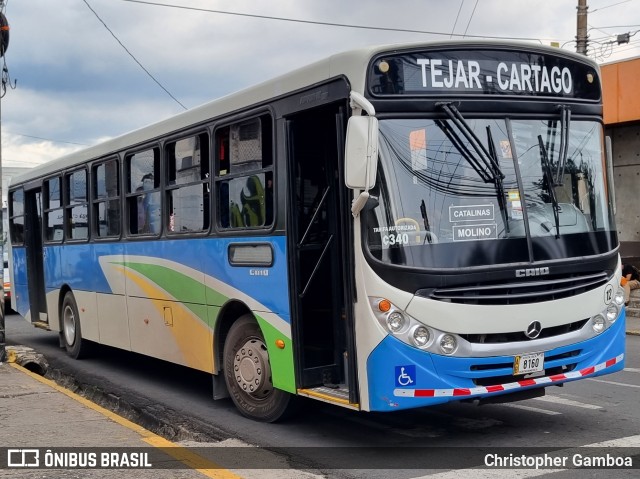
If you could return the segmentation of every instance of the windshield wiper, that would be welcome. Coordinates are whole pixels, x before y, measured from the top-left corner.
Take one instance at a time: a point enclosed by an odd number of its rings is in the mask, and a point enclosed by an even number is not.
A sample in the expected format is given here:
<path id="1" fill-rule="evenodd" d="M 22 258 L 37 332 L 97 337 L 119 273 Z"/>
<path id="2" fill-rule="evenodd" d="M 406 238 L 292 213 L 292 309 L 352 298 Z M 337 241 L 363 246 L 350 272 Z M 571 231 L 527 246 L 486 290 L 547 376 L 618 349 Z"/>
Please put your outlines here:
<path id="1" fill-rule="evenodd" d="M 557 107 L 561 110 L 560 129 L 560 147 L 556 173 L 556 177 L 554 181 L 554 186 L 563 186 L 566 161 L 568 156 L 569 138 L 569 130 L 571 118 L 571 111 L 569 106 L 565 105 L 560 105 Z"/>
<path id="2" fill-rule="evenodd" d="M 425 235 L 425 242 L 427 241 L 432 244 L 432 236 L 431 229 L 427 213 L 426 204 L 423 198 L 420 205 L 420 210 L 426 234 Z"/>
<path id="3" fill-rule="evenodd" d="M 541 135 L 538 135 L 538 141 L 539 145 L 544 178 L 546 179 L 549 195 L 551 199 L 556 229 L 556 238 L 560 238 L 559 223 L 559 215 L 560 209 L 555 192 L 555 189 L 553 175 L 546 147 L 545 146 Z"/>
<path id="4" fill-rule="evenodd" d="M 443 109 L 452 122 L 465 137 L 476 153 L 475 157 L 457 134 L 447 127 L 444 122 L 436 119 L 436 123 L 462 155 L 471 165 L 485 183 L 493 183 L 504 222 L 506 232 L 509 233 L 507 210 L 503 182 L 505 175 L 502 173 L 494 144 L 490 126 L 486 126 L 487 134 L 488 150 L 469 125 L 465 119 L 453 103 L 440 102 L 435 105 Z"/>
<path id="5" fill-rule="evenodd" d="M 503 182 L 504 176 L 499 170 L 494 170 L 494 178 L 493 178 L 499 205 L 502 215 L 506 233 L 510 232 L 508 220 L 506 201 Z M 490 124 L 486 126 L 487 133 L 487 138 L 490 154 L 494 165 L 498 165 L 498 159 L 492 134 Z"/>
<path id="6" fill-rule="evenodd" d="M 471 152 L 456 132 L 450 128 L 448 124 L 441 120 L 434 120 L 434 123 L 438 126 L 460 154 L 473 168 L 481 179 L 486 183 L 490 183 L 493 182 L 493 175 L 491 175 L 485 164 L 481 163 Z"/>
<path id="7" fill-rule="evenodd" d="M 568 157 L 569 137 L 569 130 L 571 119 L 571 111 L 569 106 L 565 105 L 558 105 L 557 108 L 560 112 L 560 142 L 557 160 L 553 161 L 554 152 L 556 148 L 555 140 L 558 121 L 554 119 L 548 121 L 547 130 L 547 136 L 546 149 L 548 153 L 550 163 L 555 169 L 554 174 L 552 179 L 554 186 L 563 186 L 564 182 L 564 174 L 566 163 Z"/>
<path id="8" fill-rule="evenodd" d="M 473 148 L 477 155 L 479 160 L 482 164 L 484 174 L 481 176 L 485 182 L 493 182 L 495 177 L 499 175 L 502 180 L 505 177 L 500 168 L 497 158 L 494 158 L 468 124 L 466 120 L 458 110 L 453 103 L 447 102 L 439 102 L 435 104 L 445 112 L 452 122 L 463 134 Z M 463 149 L 469 152 L 465 144 Z"/>

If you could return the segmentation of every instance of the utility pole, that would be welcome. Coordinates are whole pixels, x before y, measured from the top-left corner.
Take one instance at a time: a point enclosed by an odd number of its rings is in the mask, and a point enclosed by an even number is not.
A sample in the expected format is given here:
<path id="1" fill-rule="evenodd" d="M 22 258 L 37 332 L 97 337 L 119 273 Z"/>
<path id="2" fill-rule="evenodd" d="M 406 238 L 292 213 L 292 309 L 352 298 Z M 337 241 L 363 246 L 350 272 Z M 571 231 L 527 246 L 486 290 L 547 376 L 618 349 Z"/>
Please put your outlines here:
<path id="1" fill-rule="evenodd" d="M 576 51 L 580 54 L 587 55 L 587 46 L 588 42 L 587 31 L 587 12 L 588 8 L 587 4 L 587 0 L 578 0 L 577 15 L 577 20 Z"/>

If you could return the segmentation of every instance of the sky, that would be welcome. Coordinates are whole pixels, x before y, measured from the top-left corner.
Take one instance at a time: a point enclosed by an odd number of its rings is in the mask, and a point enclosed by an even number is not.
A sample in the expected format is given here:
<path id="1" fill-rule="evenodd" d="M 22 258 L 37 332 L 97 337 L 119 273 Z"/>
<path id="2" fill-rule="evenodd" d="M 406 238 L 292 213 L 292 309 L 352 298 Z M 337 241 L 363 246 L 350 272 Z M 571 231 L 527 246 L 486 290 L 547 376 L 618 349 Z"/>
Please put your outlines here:
<path id="1" fill-rule="evenodd" d="M 547 45 L 557 41 L 563 49 L 575 51 L 577 0 L 281 0 L 275 1 L 217 0 L 0 0 L 10 25 L 10 42 L 4 60 L 12 86 L 0 101 L 2 166 L 7 167 L 31 167 L 120 135 L 339 52 L 368 45 L 481 37 L 486 36 L 529 41 Z M 589 55 L 600 63 L 640 56 L 640 0 L 588 0 Z M 617 34 L 631 33 L 629 44 L 617 44 Z"/>

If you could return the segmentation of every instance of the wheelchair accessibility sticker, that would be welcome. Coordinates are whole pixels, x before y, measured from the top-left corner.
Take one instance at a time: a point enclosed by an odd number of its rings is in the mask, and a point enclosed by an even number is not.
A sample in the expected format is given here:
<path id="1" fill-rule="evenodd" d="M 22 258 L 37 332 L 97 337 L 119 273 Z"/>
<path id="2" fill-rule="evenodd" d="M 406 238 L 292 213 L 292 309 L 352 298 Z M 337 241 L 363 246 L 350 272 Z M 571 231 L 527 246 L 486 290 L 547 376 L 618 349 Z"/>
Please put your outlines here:
<path id="1" fill-rule="evenodd" d="M 400 387 L 415 386 L 416 380 L 416 369 L 415 365 L 407 365 L 403 366 L 395 366 L 395 381 L 396 387 Z"/>

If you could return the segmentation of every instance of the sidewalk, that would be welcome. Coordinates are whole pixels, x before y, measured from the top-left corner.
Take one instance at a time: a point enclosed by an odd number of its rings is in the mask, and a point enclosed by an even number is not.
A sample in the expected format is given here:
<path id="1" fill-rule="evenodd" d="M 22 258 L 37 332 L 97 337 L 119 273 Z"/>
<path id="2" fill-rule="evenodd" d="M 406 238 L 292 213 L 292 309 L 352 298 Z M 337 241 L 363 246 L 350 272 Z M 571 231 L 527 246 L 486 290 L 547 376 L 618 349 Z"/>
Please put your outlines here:
<path id="1" fill-rule="evenodd" d="M 102 452 L 118 448 L 127 448 L 136 453 L 136 460 L 144 458 L 141 454 L 161 450 L 153 448 L 161 447 L 186 450 L 166 440 L 135 424 L 108 411 L 38 375 L 14 363 L 2 363 L 0 369 L 0 478 L 33 478 L 52 477 L 44 468 L 46 450 L 56 453 L 63 448 L 86 448 L 82 454 L 89 454 L 92 450 L 96 456 L 96 462 L 100 464 Z M 140 479 L 167 478 L 202 478 L 203 474 L 181 463 L 190 459 L 186 454 L 180 458 L 173 458 L 163 453 L 163 467 L 175 467 L 171 469 L 145 468 L 144 464 L 152 461 L 140 460 L 141 468 L 136 467 L 135 476 Z M 123 478 L 123 469 L 81 469 L 51 468 L 45 469 L 56 469 L 55 477 L 66 478 L 86 477 L 91 478 Z M 208 477 L 239 477 L 223 469 L 213 470 L 216 475 L 204 474 Z M 7 468 L 8 464 L 19 464 L 23 461 L 27 464 L 40 463 L 40 469 L 20 467 Z M 130 454 L 127 459 L 131 459 L 129 465 L 133 464 L 134 455 Z M 120 456 L 118 464 L 124 464 L 124 456 Z M 40 449 L 36 454 L 34 448 Z"/>
<path id="2" fill-rule="evenodd" d="M 318 479 L 322 477 L 311 472 L 291 467 L 287 458 L 265 449 L 255 447 L 236 439 L 227 439 L 212 444 L 189 441 L 174 443 L 92 402 L 44 377 L 28 370 L 32 369 L 45 373 L 47 368 L 46 359 L 30 348 L 18 346 L 7 346 L 8 363 L 0 363 L 0 478 L 40 479 L 53 477 L 62 479 L 135 477 L 139 479 L 193 479 L 206 477 L 220 479 Z M 49 468 L 53 457 L 59 463 Z M 25 467 L 37 463 L 38 467 Z"/>
<path id="3" fill-rule="evenodd" d="M 640 317 L 633 316 L 627 315 L 626 318 L 626 331 L 627 335 L 636 335 L 640 336 Z"/>

